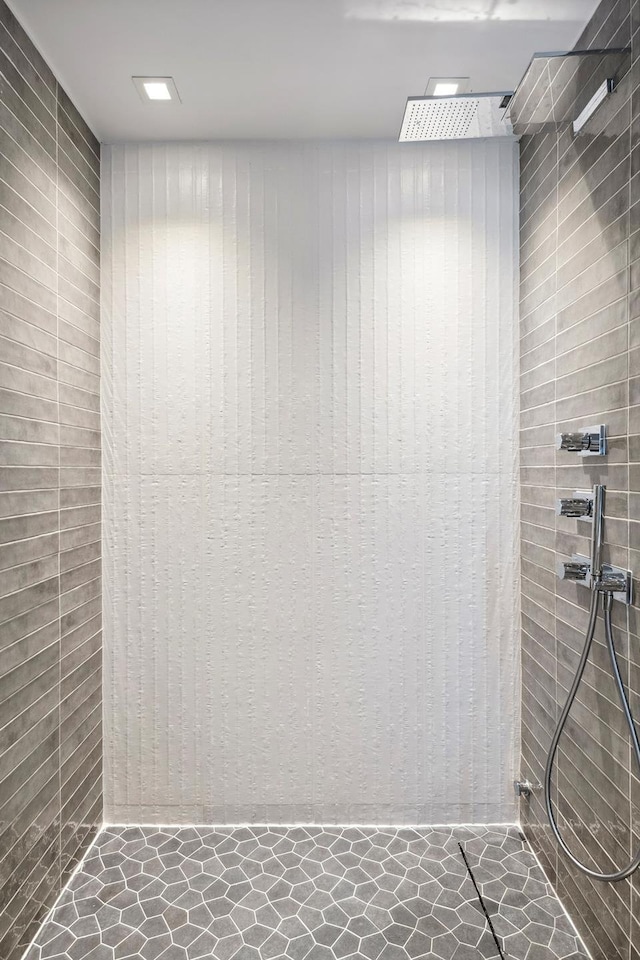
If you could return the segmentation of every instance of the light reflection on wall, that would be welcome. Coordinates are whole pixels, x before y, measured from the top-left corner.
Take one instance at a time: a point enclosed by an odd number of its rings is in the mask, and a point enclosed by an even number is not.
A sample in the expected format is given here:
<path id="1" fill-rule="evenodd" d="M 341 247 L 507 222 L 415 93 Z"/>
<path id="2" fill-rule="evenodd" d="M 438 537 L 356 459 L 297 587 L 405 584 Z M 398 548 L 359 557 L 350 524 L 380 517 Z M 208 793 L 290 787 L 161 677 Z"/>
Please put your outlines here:
<path id="1" fill-rule="evenodd" d="M 511 821 L 515 811 L 510 779 L 515 759 L 518 524 L 515 515 L 515 403 L 516 149 L 509 141 L 404 145 L 364 141 L 130 145 L 105 146 L 103 325 L 105 473 L 105 665 L 108 817 L 111 822 L 191 823 L 292 822 L 419 823 Z"/>
<path id="2" fill-rule="evenodd" d="M 507 21 L 548 21 L 585 23 L 596 5 L 592 0 L 344 0 L 346 19 L 386 21 L 432 22 Z"/>

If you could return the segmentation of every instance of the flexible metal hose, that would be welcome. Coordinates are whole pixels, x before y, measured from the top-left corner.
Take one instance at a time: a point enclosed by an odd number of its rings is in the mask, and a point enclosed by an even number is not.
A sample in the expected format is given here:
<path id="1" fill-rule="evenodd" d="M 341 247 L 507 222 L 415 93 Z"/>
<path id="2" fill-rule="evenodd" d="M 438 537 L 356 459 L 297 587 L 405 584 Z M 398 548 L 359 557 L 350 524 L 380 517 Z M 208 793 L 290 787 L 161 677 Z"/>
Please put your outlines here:
<path id="1" fill-rule="evenodd" d="M 610 873 L 603 873 L 586 866 L 572 853 L 562 837 L 556 821 L 551 798 L 551 786 L 553 767 L 559 742 L 578 691 L 588 659 L 594 637 L 598 612 L 600 593 L 596 586 L 592 593 L 588 625 L 583 649 L 575 676 L 551 743 L 545 770 L 544 791 L 546 808 L 550 825 L 558 843 L 568 858 L 580 871 L 596 880 L 613 882 L 623 880 L 632 874 L 640 864 L 640 848 L 627 866 Z M 640 744 L 619 667 L 613 638 L 611 618 L 612 594 L 604 594 L 603 609 L 606 641 L 614 679 L 628 728 L 635 758 L 640 770 Z"/>

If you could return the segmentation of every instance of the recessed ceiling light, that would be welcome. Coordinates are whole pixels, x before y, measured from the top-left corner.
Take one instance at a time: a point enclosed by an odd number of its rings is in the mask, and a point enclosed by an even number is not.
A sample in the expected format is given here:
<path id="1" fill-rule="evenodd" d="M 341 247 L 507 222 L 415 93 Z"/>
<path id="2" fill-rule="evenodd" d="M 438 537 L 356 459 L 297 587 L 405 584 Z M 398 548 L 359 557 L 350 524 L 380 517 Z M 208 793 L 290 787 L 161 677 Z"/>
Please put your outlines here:
<path id="1" fill-rule="evenodd" d="M 449 97 L 458 95 L 469 91 L 469 77 L 452 77 L 450 78 L 430 78 L 425 93 L 426 96 L 438 96 Z"/>
<path id="2" fill-rule="evenodd" d="M 149 99 L 154 100 L 171 100 L 171 94 L 165 81 L 162 82 L 144 82 L 143 85 Z"/>
<path id="3" fill-rule="evenodd" d="M 434 96 L 454 96 L 458 91 L 458 83 L 440 82 L 434 85 Z"/>
<path id="4" fill-rule="evenodd" d="M 144 102 L 153 101 L 179 101 L 180 99 L 174 80 L 170 77 L 143 77 L 135 76 L 131 78 L 141 98 Z"/>

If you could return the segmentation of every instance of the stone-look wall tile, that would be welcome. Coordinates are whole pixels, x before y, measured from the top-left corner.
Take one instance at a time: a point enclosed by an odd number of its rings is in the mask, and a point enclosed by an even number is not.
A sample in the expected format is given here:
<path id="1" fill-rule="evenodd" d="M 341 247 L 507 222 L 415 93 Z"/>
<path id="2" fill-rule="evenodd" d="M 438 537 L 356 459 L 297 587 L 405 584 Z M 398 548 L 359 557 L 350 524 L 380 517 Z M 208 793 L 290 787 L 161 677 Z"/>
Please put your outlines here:
<path id="1" fill-rule="evenodd" d="M 6 5 L 0 0 L 0 66 L 4 79 L 0 101 L 4 132 L 0 149 L 0 297 L 0 571 L 0 850 L 0 956 L 5 960 L 18 960 L 102 819 L 101 754 L 100 506 L 99 325 L 98 143 Z"/>
<path id="2" fill-rule="evenodd" d="M 640 539 L 636 534 L 640 512 L 640 470 L 639 361 L 640 326 L 634 326 L 637 246 L 632 208 L 634 159 L 638 134 L 638 96 L 630 73 L 581 137 L 572 138 L 566 131 L 523 138 L 521 145 L 521 210 L 533 211 L 521 227 L 523 311 L 521 316 L 523 424 L 521 456 L 538 467 L 526 468 L 521 500 L 526 539 L 523 545 L 522 720 L 522 773 L 538 785 L 542 782 L 549 743 L 580 654 L 587 617 L 587 595 L 577 586 L 554 580 L 555 562 L 575 552 L 588 553 L 588 531 L 578 522 L 551 515 L 552 501 L 599 481 L 607 484 L 605 558 L 640 572 Z M 561 823 L 576 854 L 604 871 L 626 862 L 635 844 L 635 771 L 630 768 L 629 740 L 611 676 L 600 623 L 592 655 L 558 753 L 553 792 Z M 638 880 L 612 885 L 592 882 L 575 870 L 557 849 L 546 820 L 541 788 L 535 790 L 530 802 L 521 801 L 520 814 L 524 828 L 596 960 L 628 960 L 638 954 L 637 926 L 633 916 Z M 603 0 L 576 47 L 632 44 L 637 59 L 638 34 L 631 35 L 631 22 L 639 23 L 639 0 Z M 598 422 L 608 423 L 610 440 L 607 461 L 578 462 L 575 457 L 555 450 L 550 473 L 547 431 L 555 433 Z M 637 649 L 639 610 L 615 608 L 615 636 L 623 675 L 640 707 L 640 660 Z M 543 251 L 546 294 L 554 313 L 534 327 L 528 312 L 532 272 L 538 250 Z M 536 368 L 529 357 L 544 365 L 544 394 L 535 392 Z M 539 199 L 541 179 L 545 183 L 544 199 Z M 550 530 L 556 537 L 549 547 Z"/>

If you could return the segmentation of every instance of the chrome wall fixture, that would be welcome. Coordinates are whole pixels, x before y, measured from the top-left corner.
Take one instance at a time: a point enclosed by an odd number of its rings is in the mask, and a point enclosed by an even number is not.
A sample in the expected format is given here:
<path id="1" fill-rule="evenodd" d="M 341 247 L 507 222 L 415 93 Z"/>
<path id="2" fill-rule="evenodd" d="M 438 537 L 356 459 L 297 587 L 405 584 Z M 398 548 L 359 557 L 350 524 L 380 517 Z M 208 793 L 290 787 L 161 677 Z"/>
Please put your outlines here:
<path id="1" fill-rule="evenodd" d="M 545 805 L 550 826 L 558 844 L 566 856 L 580 871 L 596 880 L 615 882 L 630 876 L 640 865 L 640 845 L 627 865 L 609 872 L 601 871 L 584 863 L 571 851 L 558 826 L 552 795 L 552 777 L 558 746 L 581 683 L 594 639 L 600 604 L 602 609 L 606 642 L 612 674 L 626 722 L 637 767 L 640 771 L 640 743 L 619 666 L 614 642 L 611 612 L 613 599 L 628 605 L 632 602 L 632 571 L 603 562 L 603 557 L 606 486 L 596 483 L 592 493 L 576 491 L 573 497 L 560 499 L 557 505 L 558 515 L 592 522 L 590 556 L 575 555 L 559 564 L 557 573 L 560 579 L 582 585 L 591 591 L 589 618 L 583 649 L 571 687 L 552 739 L 546 763 L 544 782 Z M 586 427 L 574 433 L 561 434 L 558 438 L 558 448 L 585 456 L 602 456 L 606 451 L 606 427 Z"/>
<path id="2" fill-rule="evenodd" d="M 591 575 L 591 563 L 590 559 L 581 555 L 574 555 L 567 561 L 561 561 L 558 566 L 557 573 L 559 579 L 575 582 L 591 589 L 596 589 L 601 593 L 610 593 L 614 599 L 628 605 L 632 603 L 632 574 L 630 570 L 608 564 L 602 564 L 600 577 L 594 585 L 594 580 Z"/>
<path id="3" fill-rule="evenodd" d="M 556 514 L 560 516 L 579 519 L 587 521 L 591 521 L 593 516 L 593 493 L 590 491 L 576 491 L 573 497 L 557 499 Z"/>
<path id="4" fill-rule="evenodd" d="M 588 558 L 578 555 L 573 555 L 569 561 L 559 561 L 557 570 L 558 579 L 582 583 L 588 586 L 590 570 L 590 563 Z"/>
<path id="5" fill-rule="evenodd" d="M 592 456 L 603 456 L 607 454 L 606 425 L 602 425 L 582 427 L 575 432 L 559 434 L 556 439 L 557 449 L 569 452 L 574 452 L 583 457 Z"/>
<path id="6" fill-rule="evenodd" d="M 576 491 L 573 498 L 558 499 L 556 511 L 558 515 L 590 521 L 592 525 L 590 558 L 578 554 L 574 555 L 568 560 L 559 562 L 557 572 L 559 579 L 575 582 L 603 594 L 610 594 L 613 598 L 627 605 L 631 605 L 632 599 L 633 580 L 631 571 L 603 562 L 602 557 L 604 529 L 604 512 L 606 489 L 605 485 L 595 485 L 592 493 Z M 582 436 L 591 436 L 595 435 L 586 433 Z M 604 432 L 604 426 L 599 429 Z"/>
<path id="7" fill-rule="evenodd" d="M 575 136 L 582 132 L 597 109 L 616 88 L 617 79 L 627 73 L 631 58 L 630 47 L 535 54 L 514 93 L 508 92 L 489 93 L 469 91 L 465 78 L 451 78 L 453 82 L 429 85 L 425 94 L 408 98 L 400 134 L 399 141 L 457 139 L 496 136 L 520 136 L 543 132 L 570 129 Z"/>
<path id="8" fill-rule="evenodd" d="M 531 782 L 527 780 L 514 780 L 514 790 L 516 797 L 522 797 L 526 799 L 530 798 L 534 788 Z"/>
<path id="9" fill-rule="evenodd" d="M 606 78 L 601 84 L 573 122 L 572 127 L 574 135 L 579 134 L 591 117 L 604 100 L 612 93 L 615 88 L 616 83 L 615 78 Z"/>
<path id="10" fill-rule="evenodd" d="M 631 60 L 630 47 L 614 48 L 579 50 L 535 54 L 525 72 L 509 104 L 508 114 L 515 134 L 519 136 L 540 132 L 570 130 L 575 137 L 585 128 L 598 108 L 616 88 L 617 81 L 627 73 Z"/>

